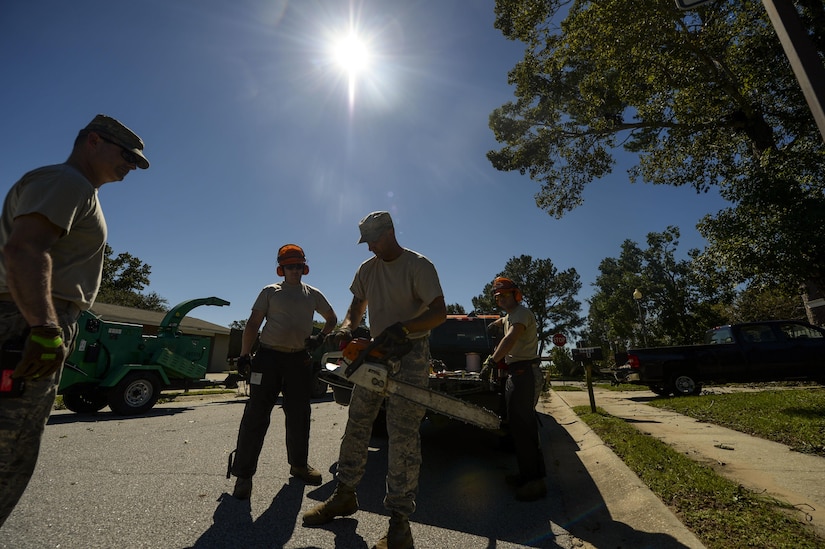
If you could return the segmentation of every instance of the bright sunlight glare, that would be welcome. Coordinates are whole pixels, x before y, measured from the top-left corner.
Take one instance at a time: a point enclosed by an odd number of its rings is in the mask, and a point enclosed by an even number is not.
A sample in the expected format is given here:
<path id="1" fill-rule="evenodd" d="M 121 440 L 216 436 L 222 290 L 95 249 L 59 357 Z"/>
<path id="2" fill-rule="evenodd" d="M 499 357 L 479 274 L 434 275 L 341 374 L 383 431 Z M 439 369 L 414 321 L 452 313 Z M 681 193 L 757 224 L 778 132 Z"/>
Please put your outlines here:
<path id="1" fill-rule="evenodd" d="M 351 78 L 369 67 L 370 55 L 365 43 L 356 34 L 350 34 L 334 44 L 334 55 L 336 62 Z"/>

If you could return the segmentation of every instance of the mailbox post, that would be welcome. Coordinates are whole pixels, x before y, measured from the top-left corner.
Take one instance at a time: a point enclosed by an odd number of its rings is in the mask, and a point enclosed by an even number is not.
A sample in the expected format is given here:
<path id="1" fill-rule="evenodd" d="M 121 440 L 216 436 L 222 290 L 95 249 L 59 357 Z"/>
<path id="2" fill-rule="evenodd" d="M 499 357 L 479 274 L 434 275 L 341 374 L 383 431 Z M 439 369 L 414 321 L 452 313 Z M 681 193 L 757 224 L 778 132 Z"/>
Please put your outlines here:
<path id="1" fill-rule="evenodd" d="M 603 359 L 601 347 L 577 347 L 572 349 L 572 358 L 581 362 L 585 369 L 586 383 L 592 413 L 596 413 L 596 406 L 592 382 L 592 364 L 594 360 L 599 360 Z"/>

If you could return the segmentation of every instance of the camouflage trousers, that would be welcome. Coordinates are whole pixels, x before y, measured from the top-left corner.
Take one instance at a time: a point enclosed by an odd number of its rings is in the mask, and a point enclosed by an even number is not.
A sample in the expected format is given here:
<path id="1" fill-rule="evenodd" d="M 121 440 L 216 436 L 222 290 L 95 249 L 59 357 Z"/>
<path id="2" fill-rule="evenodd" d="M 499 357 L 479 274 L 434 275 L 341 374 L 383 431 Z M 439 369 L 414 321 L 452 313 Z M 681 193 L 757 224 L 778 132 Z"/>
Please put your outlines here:
<path id="1" fill-rule="evenodd" d="M 425 413 L 424 407 L 396 396 L 388 396 L 386 404 L 388 443 L 388 471 L 386 479 L 387 493 L 383 503 L 387 509 L 408 516 L 415 510 L 415 501 L 418 489 L 419 471 L 421 463 L 420 425 Z M 340 449 L 337 473 L 338 481 L 349 486 L 357 486 L 365 471 L 373 422 L 377 416 L 384 399 L 383 395 L 355 385 L 350 401 L 348 421 Z M 429 343 L 426 337 L 414 342 L 413 349 L 402 358 L 400 369 L 392 377 L 398 380 L 424 387 L 428 386 L 429 362 Z"/>
<path id="2" fill-rule="evenodd" d="M 60 377 L 60 370 L 50 377 L 35 380 L 26 378 L 24 392 L 20 397 L 10 398 L 0 398 L 0 527 L 4 523 L 23 494 L 34 471 L 45 426 L 53 406 Z M 0 301 L 0 345 L 8 341 L 22 338 L 27 329 L 27 324 L 15 305 L 11 302 Z M 64 332 L 65 340 L 70 348 L 77 334 L 76 311 L 58 312 L 59 320 Z"/>

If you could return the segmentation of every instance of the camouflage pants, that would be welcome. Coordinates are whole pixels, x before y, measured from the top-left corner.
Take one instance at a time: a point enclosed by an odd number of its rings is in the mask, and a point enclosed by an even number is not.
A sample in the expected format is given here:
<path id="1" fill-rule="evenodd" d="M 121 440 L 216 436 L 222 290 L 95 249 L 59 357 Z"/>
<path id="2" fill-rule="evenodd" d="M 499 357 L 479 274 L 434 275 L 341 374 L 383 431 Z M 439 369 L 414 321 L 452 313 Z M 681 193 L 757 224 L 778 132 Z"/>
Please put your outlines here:
<path id="1" fill-rule="evenodd" d="M 0 527 L 4 523 L 25 491 L 36 465 L 42 436 L 53 405 L 60 377 L 60 370 L 49 377 L 36 380 L 26 379 L 23 395 L 15 398 L 0 398 Z M 0 343 L 21 338 L 27 329 L 27 325 L 14 303 L 0 301 Z M 76 311 L 68 311 L 58 314 L 67 344 L 71 347 L 77 334 Z"/>
<path id="2" fill-rule="evenodd" d="M 426 411 L 424 407 L 396 396 L 389 396 L 387 400 L 386 409 L 388 440 L 388 471 L 386 481 L 387 491 L 384 504 L 387 509 L 408 516 L 415 510 L 415 500 L 418 489 L 419 472 L 421 461 L 420 424 Z M 340 449 L 337 474 L 338 482 L 351 486 L 357 486 L 365 471 L 372 426 L 384 399 L 383 395 L 355 385 L 352 394 L 347 425 Z M 429 360 L 429 344 L 426 337 L 414 342 L 412 351 L 402 358 L 400 370 L 392 376 L 395 379 L 424 387 L 428 386 Z"/>

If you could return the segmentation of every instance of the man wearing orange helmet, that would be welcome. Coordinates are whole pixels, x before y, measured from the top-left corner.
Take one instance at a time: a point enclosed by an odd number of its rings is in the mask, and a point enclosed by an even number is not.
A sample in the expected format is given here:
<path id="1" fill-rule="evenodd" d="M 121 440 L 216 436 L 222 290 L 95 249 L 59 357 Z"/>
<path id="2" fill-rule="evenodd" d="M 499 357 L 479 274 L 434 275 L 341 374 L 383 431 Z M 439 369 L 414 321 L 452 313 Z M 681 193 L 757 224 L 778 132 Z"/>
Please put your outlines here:
<path id="1" fill-rule="evenodd" d="M 284 281 L 264 287 L 252 307 L 252 311 L 243 331 L 241 353 L 238 363 L 239 370 L 250 369 L 250 397 L 246 405 L 240 426 L 234 460 L 229 469 L 237 478 L 233 494 L 237 499 L 249 499 L 252 488 L 252 480 L 270 421 L 271 412 L 279 395 L 283 391 L 283 409 L 285 414 L 287 455 L 291 474 L 313 485 L 321 485 L 321 474 L 307 463 L 310 428 L 312 373 L 310 352 L 320 346 L 337 323 L 337 317 L 324 295 L 317 289 L 301 282 L 301 278 L 310 272 L 303 250 L 295 244 L 288 244 L 279 248 L 277 274 L 284 277 Z M 312 336 L 313 318 L 316 311 L 324 318 L 325 324 L 320 333 Z M 250 354 L 258 336 L 258 330 L 266 318 L 256 354 L 251 358 Z"/>
<path id="2" fill-rule="evenodd" d="M 505 477 L 508 483 L 516 487 L 516 499 L 523 501 L 533 501 L 546 496 L 545 475 L 545 465 L 541 447 L 535 410 L 542 384 L 542 376 L 539 368 L 537 322 L 531 310 L 521 304 L 522 296 L 520 289 L 510 278 L 498 277 L 493 282 L 494 301 L 508 314 L 495 322 L 502 324 L 504 336 L 492 354 L 484 361 L 484 371 L 495 370 L 499 361 L 504 360 L 507 365 L 508 378 L 505 387 L 507 417 L 516 455 L 519 473 Z"/>

